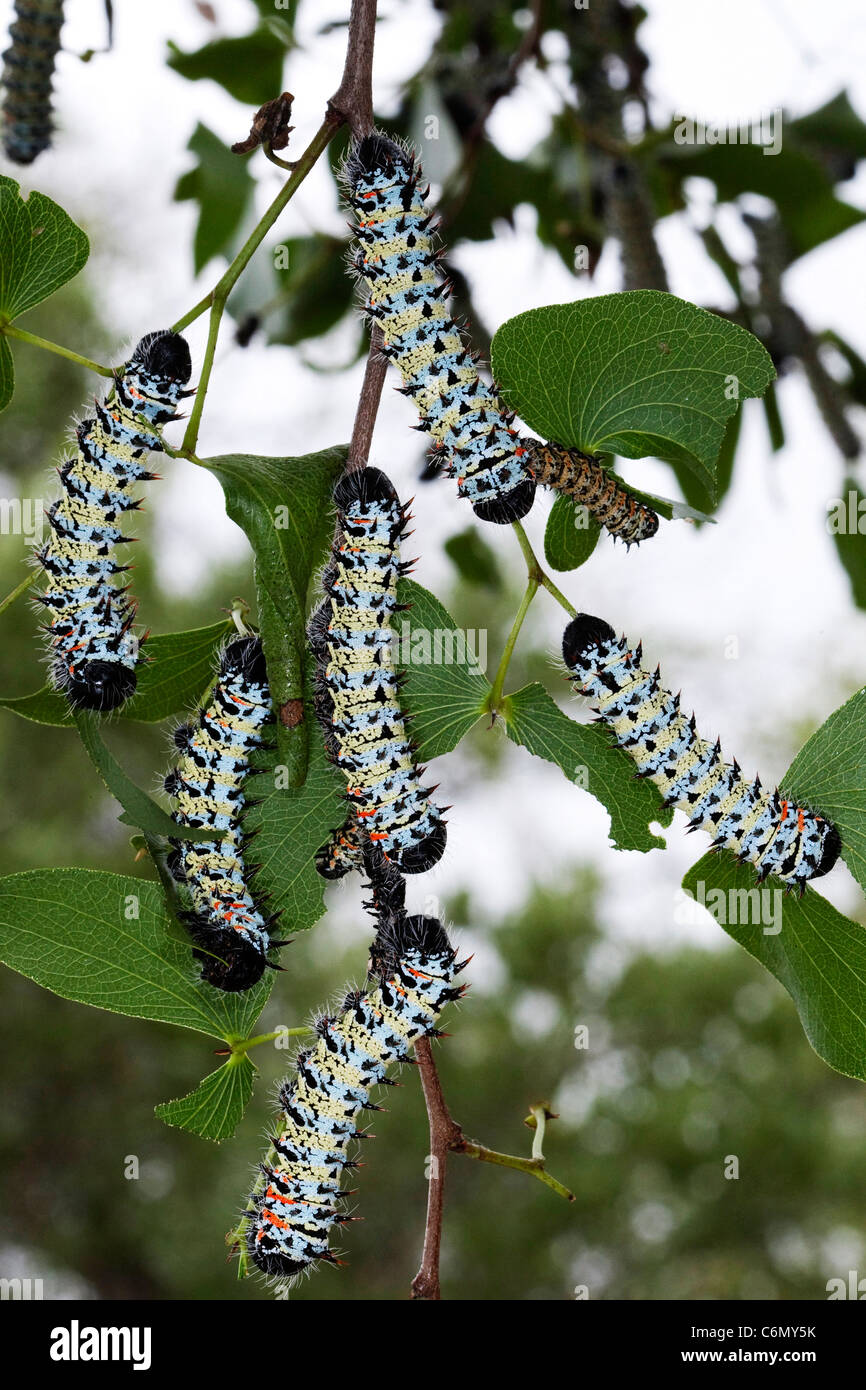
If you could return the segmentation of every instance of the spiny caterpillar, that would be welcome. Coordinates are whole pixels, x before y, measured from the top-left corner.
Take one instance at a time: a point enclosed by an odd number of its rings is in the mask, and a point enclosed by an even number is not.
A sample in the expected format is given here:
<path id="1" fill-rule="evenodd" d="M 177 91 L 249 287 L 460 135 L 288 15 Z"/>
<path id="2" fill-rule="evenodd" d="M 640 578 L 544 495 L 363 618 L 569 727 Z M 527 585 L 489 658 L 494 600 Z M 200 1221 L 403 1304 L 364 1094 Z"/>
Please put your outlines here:
<path id="1" fill-rule="evenodd" d="M 393 1085 L 386 1073 L 391 1064 L 407 1061 L 410 1048 L 421 1037 L 440 1037 L 436 1024 L 443 1006 L 465 992 L 453 980 L 468 962 L 455 963 L 455 953 L 439 920 L 421 916 L 407 917 L 401 906 L 391 904 L 387 890 L 379 910 L 379 928 L 371 948 L 367 990 L 349 993 L 338 1015 L 321 1017 L 316 1023 L 317 1043 L 296 1056 L 296 1072 L 281 1087 L 276 1133 L 261 1169 L 262 1179 L 253 1193 L 245 1237 L 247 1252 L 260 1271 L 272 1277 L 294 1278 L 319 1261 L 341 1263 L 329 1247 L 330 1228 L 353 1219 L 339 1210 L 342 1170 L 358 1166 L 348 1155 L 349 1144 L 366 1136 L 357 1126 L 358 1112 L 381 1109 L 368 1099 L 373 1085 Z"/>
<path id="2" fill-rule="evenodd" d="M 175 418 L 175 410 L 191 371 L 189 348 L 183 338 L 169 331 L 158 331 L 142 337 L 124 371 L 116 377 L 114 390 L 107 403 L 95 403 L 95 415 L 80 422 L 77 429 L 78 452 L 58 469 L 64 495 L 46 513 L 52 533 L 35 557 L 49 576 L 47 590 L 36 598 L 53 615 L 45 630 L 51 639 L 52 679 L 74 708 L 107 712 L 120 706 L 134 691 L 141 643 L 132 631 L 137 604 L 112 582 L 113 576 L 131 568 L 114 560 L 113 546 L 133 539 L 122 534 L 118 523 L 123 513 L 138 509 L 142 503 L 131 494 L 135 484 L 159 476 L 145 470 L 141 459 L 151 451 L 162 451 L 160 427 Z"/>
<path id="3" fill-rule="evenodd" d="M 403 379 L 402 393 L 414 397 L 424 429 L 432 435 L 451 472 L 457 472 L 459 494 L 470 499 L 479 518 L 504 524 L 523 518 L 532 506 L 536 481 L 571 495 L 614 535 L 632 544 L 653 536 L 659 518 L 612 478 L 595 458 L 553 443 L 545 445 L 519 434 L 495 390 L 484 385 L 447 307 L 448 287 L 437 282 L 437 256 L 431 232 L 432 215 L 425 208 L 421 168 L 413 154 L 378 132 L 355 144 L 344 169 L 350 203 L 359 220 L 354 230 L 362 246 L 351 264 L 370 292 L 365 311 L 384 329 L 385 354 L 398 365 Z"/>
<path id="4" fill-rule="evenodd" d="M 614 539 L 619 538 L 629 547 L 655 535 L 660 522 L 656 513 L 638 500 L 604 468 L 596 457 L 553 443 L 525 439 L 528 465 L 538 481 L 548 487 L 571 496 L 579 504 L 585 506 L 590 514 Z"/>
<path id="5" fill-rule="evenodd" d="M 404 393 L 414 398 L 424 428 L 444 447 L 450 471 L 458 474 L 458 493 L 470 500 L 479 518 L 503 524 L 521 519 L 532 507 L 536 485 L 525 465 L 517 433 L 496 393 L 483 383 L 448 308 L 448 286 L 439 284 L 430 215 L 425 206 L 421 168 L 413 155 L 379 132 L 354 143 L 344 174 L 350 203 L 357 216 L 356 234 L 362 245 L 352 264 L 370 291 L 365 310 L 383 328 L 386 356 L 400 368 Z"/>
<path id="6" fill-rule="evenodd" d="M 316 868 L 321 876 L 328 879 L 339 879 L 351 871 L 362 867 L 365 847 L 366 835 L 357 819 L 356 813 L 352 810 L 342 826 L 334 831 L 329 841 L 324 844 L 316 854 Z"/>
<path id="7" fill-rule="evenodd" d="M 3 142 L 6 156 L 15 163 L 28 165 L 50 144 L 53 127 L 51 117 L 52 80 L 56 56 L 60 47 L 60 33 L 63 22 L 63 0 L 15 0 L 15 19 L 9 28 L 10 46 L 3 54 L 2 84 L 5 91 L 3 106 L 4 123 Z"/>
<path id="8" fill-rule="evenodd" d="M 270 931 L 279 914 L 263 916 L 264 897 L 249 886 L 257 868 L 244 863 L 244 850 L 250 838 L 243 829 L 241 812 L 249 800 L 244 791 L 251 750 L 265 746 L 261 731 L 274 720 L 261 641 L 257 636 L 244 636 L 231 641 L 224 650 L 210 700 L 195 722 L 176 729 L 173 740 L 182 757 L 165 779 L 165 790 L 178 801 L 172 818 L 186 826 L 211 828 L 220 834 L 218 840 L 201 842 L 174 841 L 168 865 L 175 879 L 188 887 L 194 909 L 183 914 L 183 921 L 198 948 L 193 955 L 202 962 L 201 979 L 229 993 L 248 989 L 263 976 L 269 949 L 286 943 L 271 940 Z"/>
<path id="9" fill-rule="evenodd" d="M 401 681 L 393 665 L 391 617 L 397 609 L 397 580 L 408 568 L 398 557 L 407 514 L 387 476 L 377 469 L 367 468 L 344 476 L 333 491 L 338 513 L 338 536 L 322 584 L 327 597 L 311 619 L 308 634 L 316 664 L 316 712 L 323 729 L 327 751 L 348 778 L 348 798 L 365 837 L 404 873 L 420 873 L 435 865 L 444 851 L 447 833 L 439 810 L 419 781 L 422 770 L 416 764 L 398 694 Z M 320 863 L 327 863 L 327 853 L 320 852 Z"/>
<path id="10" fill-rule="evenodd" d="M 562 652 L 565 664 L 580 693 L 597 700 L 597 712 L 636 763 L 639 777 L 649 777 L 660 790 L 667 805 L 676 805 L 690 813 L 689 830 L 703 829 L 714 835 L 712 848 L 734 850 L 740 862 L 751 861 L 757 869 L 760 882 L 772 873 L 804 893 L 806 881 L 823 876 L 833 868 L 841 848 L 838 828 L 820 815 L 802 808 L 776 790 L 769 793 L 763 790 L 758 776 L 752 784 L 743 778 L 736 760 L 730 764 L 722 759 L 719 740 L 714 745 L 696 733 L 694 714 L 689 719 L 680 709 L 680 699 L 660 685 L 658 668 L 652 673 L 641 667 L 642 645 L 632 648 L 604 620 L 579 613 L 565 629 Z"/>

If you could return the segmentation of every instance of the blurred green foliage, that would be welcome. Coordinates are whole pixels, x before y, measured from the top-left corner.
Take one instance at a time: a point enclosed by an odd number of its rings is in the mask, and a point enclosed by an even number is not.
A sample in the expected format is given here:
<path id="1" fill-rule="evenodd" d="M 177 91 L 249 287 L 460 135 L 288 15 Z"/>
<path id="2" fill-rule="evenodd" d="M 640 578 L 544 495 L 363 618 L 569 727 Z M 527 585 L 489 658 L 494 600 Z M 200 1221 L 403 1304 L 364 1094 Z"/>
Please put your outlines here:
<path id="1" fill-rule="evenodd" d="M 453 1156 L 449 1164 L 442 1270 L 446 1298 L 567 1300 L 584 1284 L 593 1299 L 824 1298 L 826 1281 L 866 1262 L 861 1190 L 866 1136 L 863 1087 L 827 1069 L 808 1048 L 788 996 L 756 964 L 731 945 L 654 954 L 607 940 L 596 880 L 578 867 L 500 921 L 467 892 L 445 903 L 468 951 L 477 950 L 476 988 L 445 1024 L 453 1036 L 437 1052 L 448 1102 L 469 1136 L 494 1148 L 528 1154 L 532 1136 L 522 1123 L 529 1104 L 546 1097 L 560 1113 L 544 1143 L 550 1170 L 577 1193 L 570 1207 L 529 1177 Z M 730 316 L 763 338 L 780 371 L 804 361 L 811 343 L 795 333 L 776 290 L 793 257 L 857 220 L 833 190 L 864 155 L 863 126 L 843 96 L 796 122 L 786 158 L 731 163 L 732 149 L 680 146 L 646 116 L 640 8 L 603 0 L 581 13 L 567 0 L 544 0 L 530 55 L 545 72 L 541 32 L 564 33 L 579 105 L 560 112 L 544 140 L 522 162 L 506 158 L 485 134 L 485 118 L 513 87 L 512 58 L 527 36 L 525 5 L 504 0 L 433 0 L 443 20 L 441 39 L 406 89 L 391 128 L 408 132 L 433 111 L 456 143 L 457 161 L 443 177 L 442 219 L 451 246 L 486 238 L 524 202 L 536 209 L 538 238 L 577 275 L 576 248 L 585 246 L 591 273 L 607 236 L 619 236 L 627 275 L 657 277 L 659 265 L 648 252 L 656 219 L 685 207 L 684 181 L 696 173 L 714 180 L 719 205 L 748 187 L 771 198 L 792 224 L 786 243 L 757 242 L 747 290 L 718 232 L 703 241 L 737 299 Z M 240 1283 L 219 1250 L 219 1233 L 233 1225 L 287 1054 L 267 1044 L 252 1053 L 262 1076 L 237 1138 L 219 1149 L 155 1120 L 153 1105 L 188 1091 L 216 1064 L 205 1038 L 68 1004 L 7 970 L 0 977 L 0 1038 L 11 1084 L 0 1112 L 0 1173 L 6 1198 L 0 1274 L 46 1278 L 46 1290 L 113 1298 L 270 1298 L 261 1282 Z M 71 731 L 33 725 L 5 713 L 0 719 L 0 822 L 5 872 L 65 863 L 150 875 Z M 416 1075 L 407 1067 L 358 1174 L 361 1223 L 345 1228 L 346 1271 L 323 1270 L 293 1293 L 294 1299 L 404 1299 L 421 1253 L 428 1127 Z M 66 423 L 82 403 L 84 373 L 66 361 L 16 344 L 17 395 L 3 418 L 0 469 L 6 493 L 43 496 L 47 461 L 60 458 Z M 338 324 L 352 303 L 341 239 L 314 230 L 297 241 L 261 307 L 237 300 L 251 334 L 262 321 L 272 341 L 299 345 Z M 369 931 L 358 909 L 355 933 L 331 916 L 294 950 L 260 1025 L 297 1025 L 363 969 Z M 257 155 L 230 168 L 206 131 L 179 192 L 207 206 L 196 263 L 225 252 L 243 225 Z M 273 97 L 296 6 L 275 26 L 268 0 L 256 6 L 267 27 L 234 42 L 267 56 L 248 84 L 224 41 L 172 61 L 178 73 L 214 79 L 246 103 Z M 199 593 L 167 597 L 155 582 L 150 546 L 140 546 L 134 589 L 157 632 L 213 622 L 236 591 L 252 599 L 249 565 L 211 574 Z M 447 548 L 463 582 L 448 605 L 459 623 L 476 627 L 481 585 L 490 650 L 500 650 L 515 598 L 491 554 L 461 532 Z M 78 283 L 29 316 L 26 327 L 107 361 L 116 353 Z M 29 606 L 21 600 L 4 616 L 0 690 L 24 693 L 43 683 Z M 114 723 L 110 738 L 124 766 L 146 787 L 169 757 L 163 730 Z M 496 781 L 506 743 L 477 728 L 468 739 L 466 774 Z M 818 336 L 848 367 L 834 410 L 864 399 L 862 359 L 829 329 Z M 27 547 L 21 537 L 2 537 L 0 594 L 19 583 Z M 520 649 L 510 670 L 512 688 L 550 673 L 544 651 Z M 489 343 L 466 277 L 454 272 L 455 298 L 485 352 Z M 625 143 L 622 119 L 626 101 L 645 108 L 643 134 Z M 860 563 L 839 546 L 861 604 Z M 220 207 L 220 179 L 227 176 L 235 193 Z M 771 443 L 779 443 L 781 424 L 768 414 Z M 730 480 L 735 442 L 731 438 L 723 486 Z M 136 1157 L 140 1176 L 124 1177 Z"/>

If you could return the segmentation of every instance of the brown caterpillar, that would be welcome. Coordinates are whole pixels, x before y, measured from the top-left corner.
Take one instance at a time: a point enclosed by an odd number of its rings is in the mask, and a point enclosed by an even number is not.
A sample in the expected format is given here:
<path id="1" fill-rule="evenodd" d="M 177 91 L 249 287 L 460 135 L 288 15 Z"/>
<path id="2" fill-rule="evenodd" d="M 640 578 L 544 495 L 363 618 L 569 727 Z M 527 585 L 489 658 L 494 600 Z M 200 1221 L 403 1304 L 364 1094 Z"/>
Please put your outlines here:
<path id="1" fill-rule="evenodd" d="M 658 530 L 659 518 L 653 510 L 637 500 L 601 463 L 597 457 L 555 443 L 524 439 L 525 460 L 537 482 L 574 498 L 577 503 L 586 507 L 592 517 L 614 537 L 623 540 L 627 547 L 653 537 Z"/>

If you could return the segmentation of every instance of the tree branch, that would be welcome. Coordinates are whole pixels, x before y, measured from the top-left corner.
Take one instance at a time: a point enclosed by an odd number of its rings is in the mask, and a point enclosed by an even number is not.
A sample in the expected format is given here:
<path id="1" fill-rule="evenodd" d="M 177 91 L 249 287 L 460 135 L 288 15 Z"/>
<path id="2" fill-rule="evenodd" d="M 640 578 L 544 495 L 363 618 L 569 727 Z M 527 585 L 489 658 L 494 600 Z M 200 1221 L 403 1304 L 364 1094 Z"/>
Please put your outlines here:
<path id="1" fill-rule="evenodd" d="M 411 1299 L 416 1300 L 439 1300 L 441 1296 L 439 1270 L 446 1162 L 449 1151 L 535 1176 L 570 1203 L 576 1199 L 571 1191 L 546 1172 L 544 1155 L 541 1150 L 546 1119 L 555 1117 L 545 1104 L 532 1106 L 531 1119 L 536 1131 L 532 1154 L 529 1158 L 501 1153 L 466 1139 L 461 1126 L 451 1117 L 442 1089 L 429 1041 L 425 1036 L 414 1045 L 415 1059 L 419 1067 L 430 1129 L 430 1169 L 426 1226 L 421 1266 L 411 1285 Z"/>
<path id="2" fill-rule="evenodd" d="M 349 22 L 345 65 L 340 85 L 330 100 L 329 108 L 338 114 L 341 119 L 349 124 L 353 136 L 364 137 L 373 129 L 372 72 L 377 6 L 376 0 L 352 0 Z"/>
<path id="3" fill-rule="evenodd" d="M 387 369 L 387 360 L 382 354 L 383 336 L 379 325 L 373 325 L 366 367 L 355 418 L 346 469 L 350 473 L 365 468 L 368 460 L 374 428 Z"/>
<path id="4" fill-rule="evenodd" d="M 412 1300 L 440 1300 L 439 1267 L 444 1196 L 444 1183 L 448 1149 L 464 1139 L 460 1127 L 452 1118 L 446 1104 L 435 1064 L 429 1039 L 421 1037 L 415 1045 L 415 1058 L 419 1067 L 429 1123 L 430 1139 L 428 1201 L 424 1243 L 421 1266 L 411 1285 Z"/>
<path id="5" fill-rule="evenodd" d="M 177 333 L 210 308 L 210 318 L 208 340 L 197 389 L 181 451 L 187 457 L 195 452 L 205 399 L 209 385 L 221 320 L 229 294 L 264 238 L 343 123 L 348 123 L 354 135 L 365 134 L 372 128 L 372 63 L 376 16 L 376 0 L 353 0 L 349 21 L 345 65 L 340 87 L 328 103 L 325 119 L 300 159 L 294 163 L 292 174 L 211 292 L 172 327 Z"/>

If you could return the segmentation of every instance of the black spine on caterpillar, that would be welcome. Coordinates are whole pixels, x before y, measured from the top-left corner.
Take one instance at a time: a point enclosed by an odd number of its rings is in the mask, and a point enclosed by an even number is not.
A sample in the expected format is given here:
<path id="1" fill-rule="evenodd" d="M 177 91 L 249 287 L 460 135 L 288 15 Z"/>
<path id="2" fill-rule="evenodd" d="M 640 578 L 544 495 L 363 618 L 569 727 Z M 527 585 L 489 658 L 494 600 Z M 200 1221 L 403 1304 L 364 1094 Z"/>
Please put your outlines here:
<path id="1" fill-rule="evenodd" d="M 621 539 L 627 547 L 653 537 L 658 530 L 659 520 L 657 513 L 640 501 L 604 467 L 597 457 L 550 442 L 545 443 L 527 438 L 523 440 L 528 462 L 538 482 L 549 488 L 572 497 L 577 504 L 585 506 L 590 515 L 615 539 Z"/>
<path id="2" fill-rule="evenodd" d="M 155 477 L 141 462 L 151 451 L 162 451 L 161 427 L 173 418 L 192 368 L 187 341 L 167 330 L 142 337 L 107 402 L 95 404 L 95 414 L 77 426 L 77 452 L 58 470 L 64 494 L 46 513 L 52 535 L 34 555 L 48 576 L 47 589 L 35 599 L 52 615 L 45 629 L 50 641 L 52 680 L 74 708 L 109 713 L 134 693 L 141 643 L 132 631 L 137 605 L 112 580 L 128 568 L 114 559 L 114 546 L 133 539 L 122 534 L 122 517 L 142 504 L 132 495 L 135 484 Z"/>
<path id="3" fill-rule="evenodd" d="M 355 230 L 360 246 L 352 267 L 370 290 L 365 311 L 383 329 L 386 356 L 398 366 L 403 379 L 403 392 L 413 398 L 423 426 L 443 449 L 449 470 L 457 474 L 459 495 L 469 498 L 479 518 L 506 525 L 525 516 L 533 504 L 535 485 L 510 417 L 495 392 L 484 384 L 448 307 L 447 288 L 440 283 L 431 227 L 432 215 L 426 208 L 421 169 L 415 157 L 383 134 L 375 133 L 353 144 L 344 172 L 349 201 L 358 218 Z"/>
<path id="4" fill-rule="evenodd" d="M 245 861 L 243 819 L 250 752 L 265 745 L 262 734 L 274 720 L 263 651 L 258 636 L 237 637 L 225 647 L 209 703 L 200 712 L 196 722 L 176 729 L 173 742 L 182 756 L 163 784 L 177 803 L 173 818 L 182 825 L 215 829 L 215 840 L 200 842 L 176 841 L 168 863 L 173 876 L 189 890 L 193 906 L 182 918 L 197 948 L 193 953 L 202 964 L 201 979 L 229 993 L 247 990 L 262 977 L 270 950 L 285 943 L 272 940 L 271 932 L 279 913 L 266 915 L 265 896 L 251 887 L 255 869 Z"/>
<path id="5" fill-rule="evenodd" d="M 6 156 L 15 163 L 29 165 L 45 149 L 50 146 L 53 127 L 51 112 L 53 74 L 63 20 L 63 0 L 15 0 L 15 19 L 9 28 L 10 45 L 3 55 L 2 85 L 4 90 L 3 111 L 4 120 L 3 143 Z"/>
<path id="6" fill-rule="evenodd" d="M 429 800 L 428 789 L 422 788 L 399 697 L 400 680 L 393 661 L 391 618 L 397 608 L 397 580 L 406 567 L 400 561 L 400 540 L 406 525 L 406 512 L 387 476 L 378 469 L 368 468 L 343 476 L 333 492 L 339 515 L 337 540 L 322 582 L 327 597 L 311 619 L 307 633 L 316 662 L 315 705 L 328 753 L 345 774 L 360 847 L 368 840 L 405 873 L 421 873 L 436 864 L 445 849 L 446 831 L 439 808 Z M 330 852 L 327 847 L 317 856 L 320 869 L 328 867 Z M 341 864 L 325 876 L 337 876 L 352 864 Z"/>
<path id="7" fill-rule="evenodd" d="M 316 1020 L 317 1043 L 298 1052 L 295 1070 L 281 1087 L 276 1130 L 248 1209 L 245 1238 L 248 1255 L 262 1274 L 292 1280 L 321 1262 L 340 1263 L 329 1244 L 331 1229 L 351 1219 L 340 1210 L 342 1170 L 356 1166 L 348 1153 L 353 1142 L 365 1136 L 357 1127 L 359 1112 L 379 1109 L 369 1098 L 372 1087 L 389 1083 L 387 1068 L 404 1060 L 419 1037 L 437 1037 L 439 1013 L 449 1001 L 459 999 L 465 990 L 453 982 L 467 962 L 458 965 L 445 929 L 437 919 L 405 915 L 393 869 L 374 886 L 379 924 L 371 949 L 366 990 L 348 994 L 339 1013 Z"/>
<path id="8" fill-rule="evenodd" d="M 752 783 L 744 778 L 736 761 L 727 764 L 721 755 L 719 742 L 706 741 L 696 731 L 695 716 L 688 717 L 680 708 L 680 700 L 660 683 L 658 670 L 650 672 L 641 665 L 642 647 L 632 647 L 601 619 L 580 613 L 566 628 L 562 644 L 565 664 L 580 693 L 595 700 L 597 712 L 635 763 L 638 776 L 651 778 L 669 805 L 679 806 L 690 814 L 689 830 L 703 829 L 714 835 L 712 849 L 728 848 L 756 866 L 761 882 L 771 873 L 804 892 L 806 882 L 829 872 L 837 861 L 841 846 L 838 829 L 824 817 L 798 806 L 778 791 L 764 792 L 758 777 Z"/>

